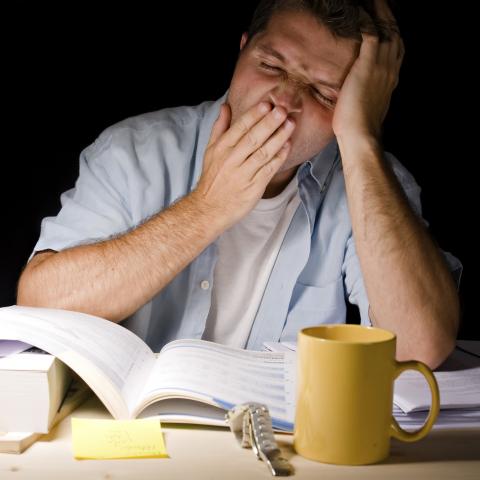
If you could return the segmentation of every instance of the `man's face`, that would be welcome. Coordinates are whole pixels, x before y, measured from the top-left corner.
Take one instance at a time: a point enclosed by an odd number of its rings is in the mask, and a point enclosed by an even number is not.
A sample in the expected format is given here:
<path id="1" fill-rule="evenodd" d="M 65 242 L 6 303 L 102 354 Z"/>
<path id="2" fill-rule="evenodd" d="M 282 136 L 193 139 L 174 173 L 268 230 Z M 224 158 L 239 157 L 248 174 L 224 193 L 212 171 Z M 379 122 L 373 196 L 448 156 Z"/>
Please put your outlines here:
<path id="1" fill-rule="evenodd" d="M 281 105 L 296 122 L 296 127 L 291 138 L 292 146 L 287 159 L 280 171 L 285 171 L 291 169 L 310 159 L 329 143 L 333 136 L 332 121 L 335 104 L 341 86 L 353 62 L 358 54 L 358 42 L 351 39 L 337 39 L 311 15 L 301 12 L 281 12 L 271 18 L 266 30 L 254 36 L 244 48 L 247 38 L 246 34 L 242 35 L 241 50 L 231 82 L 227 100 L 232 112 L 232 123 L 236 121 L 245 111 L 261 101 L 268 101 L 274 105 Z"/>

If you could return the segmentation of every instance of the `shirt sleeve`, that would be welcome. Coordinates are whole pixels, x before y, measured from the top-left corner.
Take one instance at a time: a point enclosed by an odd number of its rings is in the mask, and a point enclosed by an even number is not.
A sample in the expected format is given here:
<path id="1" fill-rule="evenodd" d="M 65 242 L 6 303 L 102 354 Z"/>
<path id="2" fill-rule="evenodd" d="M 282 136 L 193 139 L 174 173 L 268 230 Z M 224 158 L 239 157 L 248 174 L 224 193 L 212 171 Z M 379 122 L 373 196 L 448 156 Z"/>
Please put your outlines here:
<path id="1" fill-rule="evenodd" d="M 112 135 L 104 132 L 94 143 L 82 151 L 80 155 L 79 176 L 74 187 L 61 195 L 61 209 L 56 217 L 47 217 L 42 220 L 40 237 L 29 259 L 30 260 L 36 252 L 48 249 L 59 251 L 78 245 L 97 242 L 125 231 L 133 225 L 127 199 L 128 191 L 127 176 L 118 158 L 121 153 L 118 148 L 112 147 Z"/>
<path id="2" fill-rule="evenodd" d="M 351 233 L 346 243 L 342 270 L 347 298 L 353 304 L 357 305 L 359 309 L 361 321 L 361 325 L 368 326 L 373 326 L 369 314 L 369 301 L 366 292 L 364 282 L 356 249 L 353 234 Z M 420 195 L 421 189 L 409 171 L 389 152 L 385 152 L 385 157 L 390 163 L 396 176 L 400 183 L 407 197 L 411 207 L 427 228 L 429 224 L 422 216 L 422 211 Z M 440 249 L 445 258 L 458 289 L 459 289 L 463 267 L 460 261 L 453 255 L 449 252 Z"/>

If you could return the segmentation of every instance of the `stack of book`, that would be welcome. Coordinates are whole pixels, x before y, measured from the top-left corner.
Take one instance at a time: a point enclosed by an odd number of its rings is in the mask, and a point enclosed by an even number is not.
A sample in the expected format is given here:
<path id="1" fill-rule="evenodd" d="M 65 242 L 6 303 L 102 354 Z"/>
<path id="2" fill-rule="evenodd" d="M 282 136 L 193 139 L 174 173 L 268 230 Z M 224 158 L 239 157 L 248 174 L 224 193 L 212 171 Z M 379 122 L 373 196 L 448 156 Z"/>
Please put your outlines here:
<path id="1" fill-rule="evenodd" d="M 439 415 L 434 425 L 435 429 L 480 427 L 480 342 L 458 340 L 455 349 L 445 362 L 433 372 L 439 386 L 441 407 Z M 416 371 L 408 371 L 402 373 L 395 383 L 394 390 L 394 415 L 401 426 L 409 430 L 416 430 L 424 424 L 427 416 L 430 403 L 430 391 L 423 376 Z"/>
<path id="2" fill-rule="evenodd" d="M 56 357 L 30 345 L 19 342 L 0 341 L 0 452 L 20 453 L 49 430 L 62 418 L 73 410 L 81 398 L 85 397 L 86 388 L 82 386 L 82 382 L 77 381 L 73 384 L 74 377 L 70 369 Z"/>

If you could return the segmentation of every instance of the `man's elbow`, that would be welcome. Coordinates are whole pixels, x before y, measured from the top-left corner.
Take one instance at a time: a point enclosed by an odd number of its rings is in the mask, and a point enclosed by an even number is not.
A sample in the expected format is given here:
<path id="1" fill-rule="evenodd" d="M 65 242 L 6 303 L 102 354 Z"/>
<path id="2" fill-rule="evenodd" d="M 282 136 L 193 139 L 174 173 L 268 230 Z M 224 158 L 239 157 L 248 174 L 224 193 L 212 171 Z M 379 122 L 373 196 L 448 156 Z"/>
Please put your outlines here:
<path id="1" fill-rule="evenodd" d="M 436 332 L 426 331 L 422 338 L 417 337 L 415 340 L 411 338 L 407 341 L 402 341 L 397 337 L 397 360 L 402 361 L 415 360 L 420 361 L 428 366 L 432 370 L 436 369 L 447 359 L 454 349 L 456 344 L 457 327 L 453 328 L 447 328 L 445 323 L 443 328 L 439 328 Z M 449 325 L 453 325 L 452 321 Z"/>
<path id="2" fill-rule="evenodd" d="M 447 359 L 454 349 L 456 344 L 456 340 L 457 328 L 446 328 L 438 332 L 437 335 L 430 335 L 430 341 L 425 344 L 424 348 L 419 348 L 414 357 L 417 360 L 421 361 L 426 364 L 429 368 L 433 370 L 439 367 Z"/>
<path id="3" fill-rule="evenodd" d="M 22 272 L 18 281 L 17 288 L 17 296 L 16 301 L 18 305 L 39 307 L 44 306 L 48 303 L 44 297 L 45 292 L 46 280 L 39 268 L 41 264 L 49 257 L 55 253 L 48 251 L 34 256 L 26 266 Z"/>
<path id="4" fill-rule="evenodd" d="M 402 347 L 402 345 L 397 344 L 397 349 L 396 360 L 400 362 L 412 361 L 419 361 L 423 363 L 433 370 L 442 364 L 452 352 L 455 346 L 455 339 L 442 342 L 442 344 L 428 345 L 412 345 L 407 349 Z"/>
<path id="5" fill-rule="evenodd" d="M 458 296 L 456 292 L 447 304 L 443 306 L 443 315 L 437 311 L 435 315 L 435 321 L 431 320 L 430 325 L 435 325 L 435 332 L 431 331 L 428 332 L 428 342 L 426 342 L 427 347 L 423 349 L 423 358 L 417 359 L 428 365 L 431 370 L 438 368 L 445 361 L 455 348 L 460 320 L 460 309 Z"/>
<path id="6" fill-rule="evenodd" d="M 424 355 L 424 359 L 420 358 L 418 359 L 426 364 L 431 370 L 434 370 L 444 363 L 454 349 L 456 343 L 455 338 L 451 338 L 444 341 L 441 345 L 437 345 Z"/>
<path id="7" fill-rule="evenodd" d="M 39 303 L 38 292 L 34 285 L 34 280 L 32 277 L 32 272 L 27 269 L 22 272 L 22 273 L 19 279 L 17 287 L 17 294 L 16 301 L 17 305 L 26 306 L 40 306 Z"/>

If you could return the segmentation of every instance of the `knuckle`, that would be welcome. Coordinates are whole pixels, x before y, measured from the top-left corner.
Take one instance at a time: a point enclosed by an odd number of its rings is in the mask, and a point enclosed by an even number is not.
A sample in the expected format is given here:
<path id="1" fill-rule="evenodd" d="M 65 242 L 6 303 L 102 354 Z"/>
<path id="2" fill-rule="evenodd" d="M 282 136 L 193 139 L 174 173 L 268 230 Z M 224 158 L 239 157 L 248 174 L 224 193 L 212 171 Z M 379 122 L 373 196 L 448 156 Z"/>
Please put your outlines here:
<path id="1" fill-rule="evenodd" d="M 256 147 L 258 143 L 258 142 L 257 138 L 253 134 L 251 130 L 248 130 L 245 135 L 248 143 L 250 147 Z"/>
<path id="2" fill-rule="evenodd" d="M 273 175 L 275 171 L 275 167 L 273 163 L 274 162 L 268 162 L 264 167 L 265 174 L 268 176 L 272 176 Z"/>
<path id="3" fill-rule="evenodd" d="M 392 84 L 396 84 L 398 81 L 398 75 L 394 72 L 390 71 L 389 73 L 388 71 L 388 81 Z"/>
<path id="4" fill-rule="evenodd" d="M 214 143 L 207 148 L 207 155 L 214 158 L 220 155 L 220 148 L 218 143 Z"/>
<path id="5" fill-rule="evenodd" d="M 249 131 L 248 125 L 244 118 L 240 118 L 237 123 L 238 127 L 237 127 L 240 133 L 240 134 L 244 135 L 248 133 Z"/>
<path id="6" fill-rule="evenodd" d="M 206 149 L 204 155 L 205 161 L 208 161 L 211 157 L 215 155 L 214 151 L 215 147 L 215 144 L 209 144 Z"/>
<path id="7" fill-rule="evenodd" d="M 264 162 L 269 158 L 269 155 L 267 150 L 265 146 L 262 146 L 257 150 L 256 155 L 258 161 L 263 163 Z"/>
<path id="8" fill-rule="evenodd" d="M 374 44 L 378 44 L 379 42 L 379 36 L 374 34 L 366 33 L 368 34 L 364 34 L 364 41 L 367 43 Z"/>

